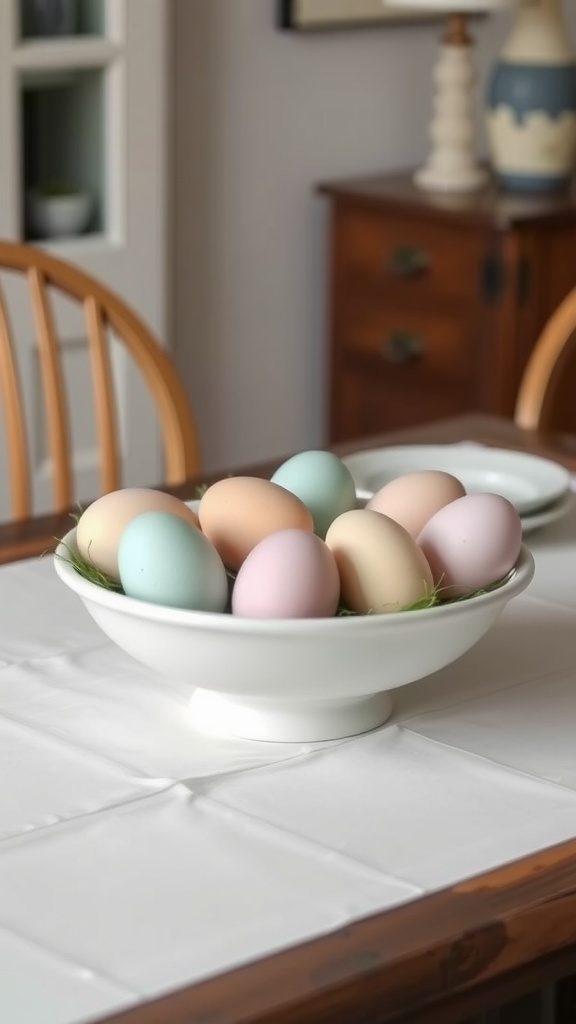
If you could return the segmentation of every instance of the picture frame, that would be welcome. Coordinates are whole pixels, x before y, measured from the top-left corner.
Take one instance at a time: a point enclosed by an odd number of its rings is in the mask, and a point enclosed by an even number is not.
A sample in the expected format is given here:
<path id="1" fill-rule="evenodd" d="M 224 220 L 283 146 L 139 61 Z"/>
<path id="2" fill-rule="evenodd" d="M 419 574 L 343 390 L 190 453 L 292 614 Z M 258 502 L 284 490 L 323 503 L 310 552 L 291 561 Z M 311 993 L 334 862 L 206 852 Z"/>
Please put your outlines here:
<path id="1" fill-rule="evenodd" d="M 427 10 L 404 10 L 390 6 L 381 0 L 278 0 L 278 23 L 281 28 L 296 31 L 317 31 L 328 29 L 400 24 L 437 20 L 441 14 Z"/>

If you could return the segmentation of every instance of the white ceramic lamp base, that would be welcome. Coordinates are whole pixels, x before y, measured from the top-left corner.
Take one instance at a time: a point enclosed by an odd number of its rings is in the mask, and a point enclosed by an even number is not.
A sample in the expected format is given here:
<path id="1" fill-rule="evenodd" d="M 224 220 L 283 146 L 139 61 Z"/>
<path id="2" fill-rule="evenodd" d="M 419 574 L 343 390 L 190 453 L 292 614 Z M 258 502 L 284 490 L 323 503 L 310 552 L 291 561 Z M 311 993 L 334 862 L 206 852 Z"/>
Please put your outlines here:
<path id="1" fill-rule="evenodd" d="M 434 74 L 436 89 L 433 114 L 429 134 L 432 146 L 427 163 L 414 174 L 417 185 L 422 188 L 441 192 L 466 192 L 476 190 L 484 186 L 488 178 L 487 172 L 478 164 L 474 154 L 474 115 L 472 93 L 474 78 L 472 59 L 472 48 L 469 42 L 442 44 Z"/>
<path id="2" fill-rule="evenodd" d="M 488 173 L 480 167 L 473 167 L 451 179 L 446 177 L 437 167 L 427 164 L 414 173 L 414 182 L 422 189 L 438 192 L 463 193 L 476 191 L 484 187 L 488 181 Z"/>
<path id="3" fill-rule="evenodd" d="M 215 735 L 227 735 L 256 740 L 283 742 L 306 742 L 332 740 L 367 732 L 383 724 L 390 716 L 392 709 L 392 698 L 389 692 L 382 692 L 360 698 L 327 700 L 297 700 L 241 698 L 197 688 L 190 701 L 190 711 L 194 725 L 202 731 Z"/>

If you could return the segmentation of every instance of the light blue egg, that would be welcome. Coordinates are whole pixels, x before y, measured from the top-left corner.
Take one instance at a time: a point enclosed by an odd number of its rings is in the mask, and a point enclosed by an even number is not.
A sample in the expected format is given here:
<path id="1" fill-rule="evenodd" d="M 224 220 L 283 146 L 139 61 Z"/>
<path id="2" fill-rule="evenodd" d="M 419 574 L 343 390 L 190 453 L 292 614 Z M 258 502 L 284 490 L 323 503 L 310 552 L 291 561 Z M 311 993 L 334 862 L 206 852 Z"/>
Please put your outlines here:
<path id="1" fill-rule="evenodd" d="M 226 570 L 217 551 L 202 533 L 179 516 L 163 511 L 148 511 L 137 516 L 128 523 L 121 535 L 118 548 L 118 566 L 121 585 L 126 595 L 145 601 L 178 608 L 220 612 L 224 610 L 228 594 Z"/>
<path id="2" fill-rule="evenodd" d="M 349 470 L 338 456 L 326 450 L 310 450 L 298 453 L 287 460 L 277 469 L 271 478 L 273 482 L 282 486 L 300 498 L 311 512 L 314 520 L 314 532 L 324 540 L 331 522 L 339 515 L 354 508 L 356 504 L 355 483 Z"/>

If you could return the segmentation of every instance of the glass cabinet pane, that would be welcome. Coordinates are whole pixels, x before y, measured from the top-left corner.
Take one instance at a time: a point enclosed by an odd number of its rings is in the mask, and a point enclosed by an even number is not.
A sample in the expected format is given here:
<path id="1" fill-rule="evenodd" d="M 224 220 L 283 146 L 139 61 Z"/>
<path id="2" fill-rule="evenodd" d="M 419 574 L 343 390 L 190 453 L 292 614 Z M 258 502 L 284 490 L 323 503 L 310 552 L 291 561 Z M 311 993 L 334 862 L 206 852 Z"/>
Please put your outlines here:
<path id="1" fill-rule="evenodd" d="M 68 237 L 87 232 L 103 232 L 106 225 L 104 182 L 105 161 L 103 120 L 104 112 L 104 71 L 100 69 L 85 69 L 63 72 L 26 73 L 21 94 L 22 150 L 24 189 L 23 220 L 26 238 Z"/>
<path id="2" fill-rule="evenodd" d="M 20 33 L 23 40 L 39 39 L 83 35 L 104 35 L 104 0 L 20 0 Z"/>

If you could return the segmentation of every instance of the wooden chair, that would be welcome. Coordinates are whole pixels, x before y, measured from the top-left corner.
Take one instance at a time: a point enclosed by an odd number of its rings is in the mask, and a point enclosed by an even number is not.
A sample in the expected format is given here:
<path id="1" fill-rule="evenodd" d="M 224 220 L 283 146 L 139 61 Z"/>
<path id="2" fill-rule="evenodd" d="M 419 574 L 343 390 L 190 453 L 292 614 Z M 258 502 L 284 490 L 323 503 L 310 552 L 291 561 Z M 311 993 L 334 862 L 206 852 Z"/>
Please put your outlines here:
<path id="1" fill-rule="evenodd" d="M 90 364 L 99 459 L 100 494 L 122 487 L 117 422 L 108 338 L 111 332 L 128 350 L 150 391 L 158 417 L 164 452 L 164 482 L 175 486 L 199 471 L 199 453 L 196 429 L 183 386 L 168 354 L 142 320 L 114 293 L 79 268 L 38 248 L 25 244 L 0 241 L 0 269 L 20 272 L 27 279 L 37 343 L 46 420 L 46 434 L 52 474 L 53 513 L 69 510 L 74 503 L 71 442 L 68 406 L 52 299 L 52 292 L 61 292 L 82 306 Z M 17 362 L 5 295 L 0 289 L 0 402 L 5 420 L 11 516 L 14 522 L 30 517 L 32 512 L 28 437 Z"/>
<path id="2" fill-rule="evenodd" d="M 514 411 L 514 422 L 524 429 L 545 430 L 553 429 L 555 425 L 555 402 L 558 386 L 576 343 L 576 287 L 566 296 L 546 323 L 532 351 L 521 378 Z"/>

